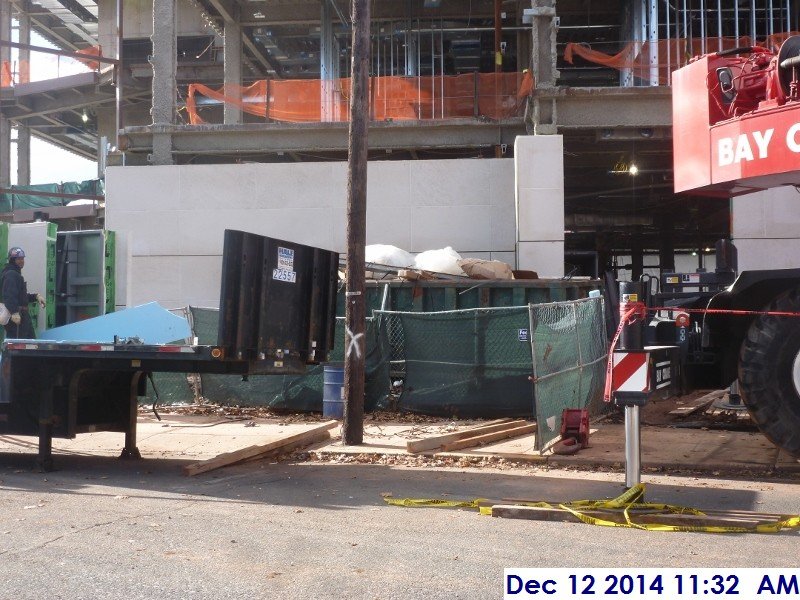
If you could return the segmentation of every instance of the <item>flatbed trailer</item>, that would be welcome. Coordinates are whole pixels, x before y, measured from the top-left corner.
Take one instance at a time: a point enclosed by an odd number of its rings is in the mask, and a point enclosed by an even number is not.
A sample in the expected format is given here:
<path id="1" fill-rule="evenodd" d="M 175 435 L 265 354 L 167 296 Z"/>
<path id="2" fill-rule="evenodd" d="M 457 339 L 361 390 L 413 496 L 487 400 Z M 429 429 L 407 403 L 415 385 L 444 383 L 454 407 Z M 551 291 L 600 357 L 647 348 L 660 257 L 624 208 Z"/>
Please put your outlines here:
<path id="1" fill-rule="evenodd" d="M 223 250 L 218 345 L 146 345 L 130 339 L 104 343 L 36 340 L 5 340 L 0 348 L 0 434 L 39 435 L 38 464 L 44 471 L 52 469 L 52 438 L 73 438 L 80 433 L 107 431 L 126 433 L 121 458 L 141 458 L 135 439 L 139 398 L 146 395 L 146 379 L 154 373 L 176 373 L 254 375 L 302 373 L 307 365 L 325 361 L 333 347 L 338 266 L 338 253 L 244 232 L 226 230 Z"/>
<path id="2" fill-rule="evenodd" d="M 157 372 L 236 374 L 245 375 L 248 371 L 248 362 L 243 360 L 229 360 L 220 346 L 103 344 L 94 344 L 29 340 L 11 340 L 3 342 L 0 354 L 0 434 L 39 435 L 39 444 L 37 462 L 44 471 L 52 468 L 52 438 L 72 438 L 81 433 L 108 431 L 125 433 L 125 442 L 120 458 L 141 458 L 136 442 L 136 431 L 139 397 L 146 395 L 147 377 Z"/>

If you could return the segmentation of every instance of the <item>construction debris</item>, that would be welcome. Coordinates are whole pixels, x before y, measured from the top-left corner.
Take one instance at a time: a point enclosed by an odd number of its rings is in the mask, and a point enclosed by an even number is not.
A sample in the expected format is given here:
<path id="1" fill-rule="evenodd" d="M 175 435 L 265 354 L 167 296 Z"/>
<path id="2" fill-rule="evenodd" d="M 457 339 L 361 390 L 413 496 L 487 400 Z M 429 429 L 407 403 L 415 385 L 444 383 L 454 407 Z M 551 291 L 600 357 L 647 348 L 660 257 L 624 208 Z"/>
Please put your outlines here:
<path id="1" fill-rule="evenodd" d="M 203 473 L 251 459 L 291 452 L 317 442 L 329 439 L 331 435 L 330 430 L 338 426 L 340 421 L 331 420 L 305 431 L 286 436 L 266 444 L 247 447 L 236 451 L 222 454 L 210 459 L 198 462 L 185 466 L 183 470 L 185 475 L 191 476 Z"/>

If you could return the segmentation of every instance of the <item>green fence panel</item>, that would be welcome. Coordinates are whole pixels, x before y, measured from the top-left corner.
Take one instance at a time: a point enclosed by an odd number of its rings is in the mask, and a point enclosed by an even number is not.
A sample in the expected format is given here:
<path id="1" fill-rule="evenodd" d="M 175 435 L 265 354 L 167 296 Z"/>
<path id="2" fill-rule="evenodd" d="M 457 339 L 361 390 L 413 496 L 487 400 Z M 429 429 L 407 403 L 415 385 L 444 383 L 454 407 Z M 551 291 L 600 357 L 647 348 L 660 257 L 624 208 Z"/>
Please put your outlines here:
<path id="1" fill-rule="evenodd" d="M 441 416 L 469 418 L 474 417 L 531 417 L 534 413 L 532 387 L 528 377 L 531 373 L 531 347 L 528 342 L 529 318 L 527 306 L 510 308 L 476 309 L 431 313 L 376 311 L 376 315 L 384 325 L 383 331 L 402 330 L 401 337 L 404 345 L 405 379 L 398 407 L 404 411 Z"/>
<path id="2" fill-rule="evenodd" d="M 583 300 L 534 305 L 530 305 L 531 341 L 535 387 L 537 431 L 536 446 L 540 451 L 559 437 L 561 425 L 561 416 L 564 409 L 589 409 L 590 415 L 595 416 L 610 408 L 601 401 L 604 382 L 607 346 L 602 298 L 592 298 Z"/>

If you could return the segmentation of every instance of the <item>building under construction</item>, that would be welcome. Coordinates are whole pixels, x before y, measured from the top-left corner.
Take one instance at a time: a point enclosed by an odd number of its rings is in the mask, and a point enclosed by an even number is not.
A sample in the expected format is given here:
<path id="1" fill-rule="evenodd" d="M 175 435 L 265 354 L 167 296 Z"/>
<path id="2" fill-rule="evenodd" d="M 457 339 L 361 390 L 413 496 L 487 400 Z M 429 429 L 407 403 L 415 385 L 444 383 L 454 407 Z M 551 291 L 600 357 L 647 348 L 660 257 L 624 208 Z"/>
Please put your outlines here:
<path id="1" fill-rule="evenodd" d="M 719 201 L 673 194 L 670 73 L 698 54 L 744 46 L 777 46 L 798 28 L 800 2 L 788 0 L 675 0 L 378 0 L 372 3 L 368 216 L 367 242 L 392 244 L 414 253 L 450 245 L 464 256 L 498 259 L 547 277 L 596 276 L 609 268 L 625 280 L 648 270 L 705 267 L 717 239 L 733 237 L 740 249 L 740 267 L 780 266 L 781 257 L 758 252 L 763 237 L 793 238 L 790 191 L 769 192 L 774 199 L 769 215 L 758 197 Z M 118 304 L 156 299 L 168 305 L 217 305 L 222 229 L 231 227 L 341 251 L 345 238 L 345 199 L 352 26 L 348 2 L 341 0 L 9 0 L 0 5 L 1 55 L 0 188 L 29 184 L 31 135 L 98 162 L 106 183 L 105 226 L 117 232 Z M 18 154 L 18 173 L 10 173 L 10 153 Z M 36 64 L 51 64 L 44 77 Z"/>

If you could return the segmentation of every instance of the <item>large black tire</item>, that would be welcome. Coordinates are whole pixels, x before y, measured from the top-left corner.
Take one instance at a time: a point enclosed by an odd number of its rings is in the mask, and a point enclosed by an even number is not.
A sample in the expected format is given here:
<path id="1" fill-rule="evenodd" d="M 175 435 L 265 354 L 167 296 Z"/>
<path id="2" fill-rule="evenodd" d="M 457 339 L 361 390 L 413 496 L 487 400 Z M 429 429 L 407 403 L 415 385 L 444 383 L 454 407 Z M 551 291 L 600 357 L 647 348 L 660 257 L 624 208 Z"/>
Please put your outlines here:
<path id="1" fill-rule="evenodd" d="M 800 457 L 800 341 L 800 318 L 761 315 L 756 318 L 749 329 L 741 347 L 738 373 L 741 396 L 757 426 L 773 443 L 796 457 Z M 764 310 L 800 313 L 800 286 L 775 298 Z"/>

